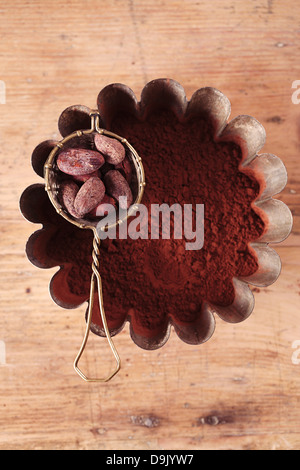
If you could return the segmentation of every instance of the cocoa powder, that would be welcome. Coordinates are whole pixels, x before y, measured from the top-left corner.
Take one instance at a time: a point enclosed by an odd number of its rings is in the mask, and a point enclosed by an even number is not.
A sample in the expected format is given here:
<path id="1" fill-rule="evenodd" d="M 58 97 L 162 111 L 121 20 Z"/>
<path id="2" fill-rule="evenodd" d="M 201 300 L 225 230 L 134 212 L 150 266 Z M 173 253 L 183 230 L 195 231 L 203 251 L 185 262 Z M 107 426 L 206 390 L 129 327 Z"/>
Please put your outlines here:
<path id="1" fill-rule="evenodd" d="M 208 301 L 221 306 L 229 306 L 234 300 L 233 276 L 249 276 L 258 269 L 256 254 L 248 244 L 264 234 L 265 223 L 258 209 L 251 204 L 260 194 L 260 185 L 251 172 L 241 168 L 242 154 L 241 148 L 233 142 L 213 142 L 213 125 L 204 118 L 198 118 L 181 124 L 172 113 L 166 111 L 149 116 L 144 123 L 129 115 L 120 117 L 112 123 L 111 130 L 127 138 L 143 159 L 147 183 L 142 203 L 150 209 L 151 203 L 184 204 L 205 204 L 205 234 L 204 247 L 198 251 L 185 251 L 185 239 L 155 240 L 109 240 L 102 242 L 101 271 L 103 286 L 104 303 L 109 323 L 112 327 L 118 328 L 129 314 L 132 318 L 137 333 L 151 336 L 171 319 L 176 323 L 192 323 L 198 316 L 203 302 Z M 101 326 L 100 313 L 95 311 L 93 321 Z"/>
<path id="2" fill-rule="evenodd" d="M 132 116 L 123 114 L 112 123 L 110 130 L 127 138 L 143 159 L 147 184 L 142 202 L 150 209 L 151 203 L 205 204 L 205 232 L 204 247 L 198 251 L 185 251 L 186 239 L 154 240 L 103 240 L 100 249 L 100 271 L 102 279 L 105 310 L 109 327 L 113 329 L 120 328 L 129 314 L 137 334 L 151 337 L 171 319 L 174 323 L 190 324 L 198 318 L 202 303 L 208 301 L 216 305 L 225 306 L 232 304 L 234 297 L 233 277 L 248 276 L 254 273 L 258 267 L 256 255 L 248 243 L 263 235 L 267 222 L 261 212 L 252 204 L 261 192 L 260 184 L 252 172 L 241 167 L 243 155 L 240 147 L 235 142 L 214 142 L 212 124 L 204 117 L 180 123 L 170 111 L 163 111 L 148 116 L 143 122 Z M 78 296 L 78 304 L 88 299 L 91 273 L 91 249 L 92 235 L 90 231 L 77 229 L 69 224 L 69 228 L 62 222 L 64 228 L 56 230 L 48 244 L 48 252 L 58 264 L 71 266 L 67 279 L 70 294 L 63 290 L 60 295 L 67 301 L 68 295 Z M 93 313 L 93 324 L 102 327 L 99 311 L 96 306 Z"/>

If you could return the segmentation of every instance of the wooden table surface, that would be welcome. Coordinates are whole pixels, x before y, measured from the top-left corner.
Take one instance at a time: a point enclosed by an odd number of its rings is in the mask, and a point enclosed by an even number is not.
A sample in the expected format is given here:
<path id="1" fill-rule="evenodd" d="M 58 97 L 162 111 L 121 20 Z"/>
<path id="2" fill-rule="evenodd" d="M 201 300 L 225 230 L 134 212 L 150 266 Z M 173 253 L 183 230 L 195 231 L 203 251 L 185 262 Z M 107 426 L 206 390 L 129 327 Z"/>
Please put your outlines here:
<path id="1" fill-rule="evenodd" d="M 300 159 L 300 104 L 292 103 L 292 83 L 300 77 L 300 3 L 289 0 L 141 1 L 70 0 L 66 2 L 43 0 L 9 2 L 0 0 L 0 114 L 0 169 L 1 259 L 0 374 L 0 449 L 85 449 L 130 450 L 251 449 L 300 449 Z M 85 306 L 72 310 L 64 310 L 53 303 L 48 292 L 49 282 L 56 269 L 40 270 L 29 263 L 24 251 L 27 238 L 41 226 L 26 221 L 19 211 L 19 198 L 26 186 L 43 181 L 32 170 L 30 156 L 36 145 L 46 139 L 58 139 L 57 120 L 62 110 L 75 103 L 95 107 L 97 93 L 109 83 L 120 82 L 130 86 L 138 97 L 144 85 L 150 80 L 163 77 L 173 78 L 183 85 L 188 98 L 201 86 L 213 86 L 222 91 L 232 102 L 232 116 L 249 113 L 263 124 L 267 133 L 267 141 L 263 150 L 278 155 L 287 167 L 289 178 L 288 184 L 278 198 L 288 204 L 294 215 L 293 231 L 288 239 L 275 247 L 282 260 L 282 272 L 277 282 L 268 288 L 255 289 L 256 306 L 253 314 L 243 323 L 232 325 L 218 319 L 214 336 L 202 346 L 190 346 L 180 341 L 174 332 L 164 348 L 149 353 L 139 348 L 131 341 L 127 327 L 114 339 L 124 364 L 121 371 L 111 382 L 103 385 L 85 383 L 74 373 L 72 365 L 83 335 Z M 85 361 L 90 371 L 101 371 L 100 360 L 107 352 L 102 341 L 93 335 Z"/>

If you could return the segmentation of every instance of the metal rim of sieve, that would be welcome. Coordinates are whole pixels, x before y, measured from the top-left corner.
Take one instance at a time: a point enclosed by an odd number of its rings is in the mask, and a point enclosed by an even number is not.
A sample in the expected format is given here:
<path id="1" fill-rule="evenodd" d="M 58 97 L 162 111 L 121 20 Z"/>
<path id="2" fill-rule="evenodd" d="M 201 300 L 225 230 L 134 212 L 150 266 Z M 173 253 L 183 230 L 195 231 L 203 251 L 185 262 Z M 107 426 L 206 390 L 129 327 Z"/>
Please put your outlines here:
<path id="1" fill-rule="evenodd" d="M 118 135 L 103 128 L 99 127 L 99 121 L 100 115 L 98 111 L 93 111 L 90 113 L 91 121 L 91 128 L 86 130 L 78 130 L 70 134 L 55 144 L 56 145 L 50 153 L 44 165 L 44 178 L 46 182 L 45 189 L 52 203 L 58 214 L 65 218 L 66 220 L 80 228 L 91 229 L 95 234 L 96 226 L 89 221 L 82 219 L 79 221 L 69 215 L 65 209 L 63 208 L 58 199 L 58 187 L 56 182 L 57 166 L 55 160 L 58 151 L 62 149 L 65 143 L 77 137 L 91 134 L 95 132 L 118 140 L 129 149 L 131 160 L 134 164 L 138 185 L 138 189 L 137 196 L 135 200 L 128 210 L 126 216 L 117 220 L 116 223 L 105 227 L 105 231 L 123 222 L 136 210 L 136 205 L 140 203 L 142 199 L 145 185 L 145 174 L 141 158 L 136 151 L 126 139 Z"/>

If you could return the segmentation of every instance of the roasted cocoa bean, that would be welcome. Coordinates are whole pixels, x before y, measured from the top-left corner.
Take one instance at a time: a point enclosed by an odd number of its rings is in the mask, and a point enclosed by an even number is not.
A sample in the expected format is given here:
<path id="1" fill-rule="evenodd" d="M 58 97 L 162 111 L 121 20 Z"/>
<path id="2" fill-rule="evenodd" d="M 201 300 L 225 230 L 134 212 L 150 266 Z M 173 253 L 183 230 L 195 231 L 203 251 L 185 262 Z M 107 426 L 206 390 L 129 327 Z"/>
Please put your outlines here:
<path id="1" fill-rule="evenodd" d="M 80 217 L 74 207 L 74 202 L 79 189 L 78 185 L 73 181 L 65 181 L 61 183 L 59 190 L 59 199 L 62 205 L 70 215 L 76 218 Z"/>
<path id="2" fill-rule="evenodd" d="M 103 156 L 99 152 L 87 149 L 80 149 L 70 148 L 61 151 L 58 156 L 57 161 L 58 168 L 63 172 L 70 175 L 75 176 L 85 175 L 92 173 L 97 170 L 103 165 L 105 161 Z"/>
<path id="3" fill-rule="evenodd" d="M 126 155 L 124 159 L 124 160 L 115 166 L 116 169 L 119 170 L 126 180 L 127 180 L 128 184 L 130 184 L 132 176 L 132 170 L 131 163 L 128 157 Z"/>
<path id="4" fill-rule="evenodd" d="M 97 177 L 91 177 L 85 182 L 79 190 L 75 199 L 74 204 L 75 211 L 79 214 L 79 217 L 82 217 L 93 209 L 100 204 L 105 194 L 105 187 L 102 181 Z"/>
<path id="5" fill-rule="evenodd" d="M 117 200 L 119 206 L 123 209 L 129 208 L 133 201 L 133 196 L 130 188 L 128 183 L 118 170 L 110 170 L 104 177 L 104 183 L 108 194 Z M 121 196 L 127 196 L 127 203 L 125 206 L 122 202 L 118 201 Z"/>
<path id="6" fill-rule="evenodd" d="M 108 137 L 104 135 L 96 133 L 94 140 L 96 148 L 104 155 L 106 162 L 110 163 L 114 165 L 119 164 L 125 157 L 125 149 L 121 142 L 113 138 Z"/>

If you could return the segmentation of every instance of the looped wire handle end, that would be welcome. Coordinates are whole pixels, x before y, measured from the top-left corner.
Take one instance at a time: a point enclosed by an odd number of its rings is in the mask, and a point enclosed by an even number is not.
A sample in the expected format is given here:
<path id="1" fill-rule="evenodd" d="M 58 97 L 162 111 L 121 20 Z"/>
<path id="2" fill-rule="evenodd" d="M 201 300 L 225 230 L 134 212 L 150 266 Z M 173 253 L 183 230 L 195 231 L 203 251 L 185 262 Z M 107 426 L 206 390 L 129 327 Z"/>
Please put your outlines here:
<path id="1" fill-rule="evenodd" d="M 81 347 L 74 361 L 74 368 L 80 377 L 87 382 L 101 382 L 99 383 L 107 382 L 113 378 L 119 371 L 121 367 L 121 363 L 120 358 L 112 340 L 107 324 L 103 303 L 102 284 L 101 277 L 98 269 L 99 267 L 99 262 L 98 258 L 100 253 L 99 248 L 100 240 L 96 232 L 94 232 L 93 248 L 92 259 L 93 257 L 92 270 L 89 304 L 85 334 L 83 340 Z M 102 321 L 106 337 L 112 352 L 116 361 L 115 369 L 106 377 L 102 378 L 91 378 L 86 376 L 78 366 L 81 357 L 85 349 L 89 335 L 93 309 L 95 298 L 95 284 L 97 284 L 99 307 Z"/>

